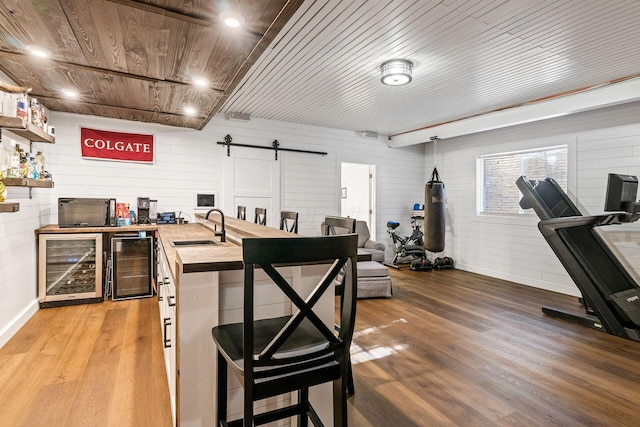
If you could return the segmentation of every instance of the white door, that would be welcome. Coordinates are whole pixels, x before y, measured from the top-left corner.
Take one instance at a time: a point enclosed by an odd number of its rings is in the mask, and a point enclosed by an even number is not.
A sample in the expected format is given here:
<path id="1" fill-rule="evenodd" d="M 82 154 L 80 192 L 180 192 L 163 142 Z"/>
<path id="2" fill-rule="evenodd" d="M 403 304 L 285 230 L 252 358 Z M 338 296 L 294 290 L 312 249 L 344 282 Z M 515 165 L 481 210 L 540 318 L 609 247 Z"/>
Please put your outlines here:
<path id="1" fill-rule="evenodd" d="M 279 228 L 280 206 L 280 161 L 276 161 L 274 151 L 236 147 L 231 147 L 231 155 L 224 157 L 223 165 L 224 169 L 223 180 L 223 198 L 224 204 L 222 209 L 227 216 L 237 217 L 237 205 L 246 206 L 246 220 L 253 223 L 255 215 L 255 207 L 267 208 L 267 225 Z"/>
<path id="2" fill-rule="evenodd" d="M 370 232 L 372 240 L 375 240 L 375 165 L 348 163 L 345 162 L 341 164 L 341 216 L 355 218 L 367 222 Z"/>

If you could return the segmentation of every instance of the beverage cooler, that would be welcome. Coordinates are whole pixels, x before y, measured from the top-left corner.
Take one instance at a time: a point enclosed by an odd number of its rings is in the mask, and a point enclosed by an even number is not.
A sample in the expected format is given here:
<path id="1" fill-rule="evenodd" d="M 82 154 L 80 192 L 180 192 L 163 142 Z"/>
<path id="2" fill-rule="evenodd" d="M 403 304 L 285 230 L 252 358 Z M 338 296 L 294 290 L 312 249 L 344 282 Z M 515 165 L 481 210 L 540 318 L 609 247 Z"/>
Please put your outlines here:
<path id="1" fill-rule="evenodd" d="M 39 234 L 39 300 L 41 307 L 70 304 L 76 302 L 96 302 L 102 300 L 102 274 L 103 270 L 102 249 L 102 234 L 96 233 L 83 233 L 79 234 Z"/>
<path id="2" fill-rule="evenodd" d="M 111 240 L 112 297 L 113 300 L 149 297 L 153 296 L 153 285 L 152 280 L 153 274 L 153 236 L 139 236 L 135 234 L 115 234 Z"/>

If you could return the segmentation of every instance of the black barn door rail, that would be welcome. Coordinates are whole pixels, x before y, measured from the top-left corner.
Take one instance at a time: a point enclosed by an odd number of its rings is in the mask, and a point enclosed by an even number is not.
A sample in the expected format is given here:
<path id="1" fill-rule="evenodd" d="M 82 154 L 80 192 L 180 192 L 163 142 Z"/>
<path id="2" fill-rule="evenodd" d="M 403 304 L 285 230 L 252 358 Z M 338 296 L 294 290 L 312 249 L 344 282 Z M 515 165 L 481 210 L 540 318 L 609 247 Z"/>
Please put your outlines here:
<path id="1" fill-rule="evenodd" d="M 230 156 L 230 147 L 232 146 L 252 148 L 260 149 L 273 150 L 275 151 L 275 160 L 278 160 L 278 151 L 284 151 L 304 153 L 316 154 L 324 156 L 328 154 L 327 152 L 323 152 L 297 149 L 281 148 L 278 140 L 274 140 L 271 146 L 263 146 L 247 144 L 232 143 L 232 138 L 230 135 L 226 135 L 223 142 L 218 141 L 217 144 L 220 145 L 225 145 L 227 148 L 227 156 Z"/>

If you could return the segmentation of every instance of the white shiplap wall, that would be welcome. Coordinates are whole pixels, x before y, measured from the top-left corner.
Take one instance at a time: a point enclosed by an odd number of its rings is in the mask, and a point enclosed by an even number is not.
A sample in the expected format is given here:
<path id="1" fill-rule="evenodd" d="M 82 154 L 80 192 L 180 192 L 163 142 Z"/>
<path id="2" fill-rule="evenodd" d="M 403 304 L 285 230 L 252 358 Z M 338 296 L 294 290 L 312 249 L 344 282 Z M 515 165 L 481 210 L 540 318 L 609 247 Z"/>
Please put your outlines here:
<path id="1" fill-rule="evenodd" d="M 555 119 L 440 141 L 437 150 L 438 170 L 446 186 L 447 208 L 447 230 L 445 254 L 454 258 L 459 268 L 571 295 L 579 295 L 578 290 L 536 227 L 538 220 L 536 216 L 521 218 L 481 217 L 476 216 L 476 158 L 480 155 L 561 144 L 569 144 L 569 195 L 585 215 L 602 213 L 608 172 L 619 172 L 640 176 L 640 102 Z M 615 231 L 611 238 L 631 269 L 640 267 L 640 225 L 636 223 L 622 228 L 609 227 L 608 231 Z M 426 171 L 430 172 L 434 161 L 431 143 L 426 149 Z"/>
<path id="2" fill-rule="evenodd" d="M 56 126 L 56 141 L 55 148 L 47 160 L 55 181 L 54 195 L 56 200 L 60 197 L 115 197 L 118 202 L 128 202 L 135 211 L 137 197 L 148 197 L 158 200 L 158 212 L 187 210 L 191 216 L 194 203 L 194 191 L 204 191 L 214 192 L 220 190 L 220 174 L 216 167 L 210 138 L 206 132 L 119 120 L 53 112 L 52 119 Z M 85 159 L 81 158 L 80 127 L 155 135 L 155 151 L 153 164 L 118 162 Z M 57 222 L 57 207 L 54 206 L 52 222 Z"/>
<path id="3" fill-rule="evenodd" d="M 11 190 L 12 198 L 21 197 L 20 213 L 2 214 L 0 221 L 0 346 L 22 323 L 16 319 L 27 309 L 26 320 L 37 308 L 37 264 L 35 240 L 33 230 L 45 224 L 57 222 L 57 197 L 114 197 L 119 201 L 135 204 L 138 196 L 147 196 L 158 200 L 158 211 L 185 211 L 189 217 L 193 215 L 194 193 L 200 191 L 224 193 L 225 179 L 221 165 L 227 149 L 215 143 L 229 133 L 237 143 L 269 146 L 274 139 L 278 139 L 282 147 L 328 152 L 327 156 L 280 151 L 279 160 L 282 176 L 281 209 L 300 211 L 300 234 L 318 235 L 325 215 L 339 215 L 340 188 L 340 161 L 375 164 L 377 172 L 377 218 L 378 240 L 387 243 L 389 258 L 393 255 L 386 234 L 386 220 L 391 219 L 402 221 L 407 233 L 413 204 L 421 200 L 424 186 L 424 146 L 416 146 L 403 149 L 390 149 L 380 140 L 363 139 L 353 132 L 255 119 L 248 122 L 227 121 L 217 115 L 203 131 L 199 131 L 111 119 L 62 113 L 51 113 L 51 122 L 56 128 L 56 143 L 47 147 L 38 146 L 45 150 L 46 168 L 52 172 L 55 185 L 53 189 L 34 189 L 34 198 L 30 201 L 24 189 Z M 114 131 L 155 134 L 155 160 L 152 165 L 82 159 L 80 155 L 80 126 Z M 235 216 L 235 207 L 221 206 L 227 214 Z"/>
<path id="4" fill-rule="evenodd" d="M 0 213 L 0 346 L 37 311 L 37 293 L 36 242 L 34 234 L 34 230 L 48 223 L 51 209 L 51 190 L 43 188 L 33 188 L 30 199 L 28 189 L 20 187 L 7 187 L 7 201 L 17 202 L 21 205 L 19 211 L 14 213 Z M 17 142 L 24 150 L 29 151 L 29 142 L 7 131 L 2 131 L 2 140 L 3 148 L 10 148 Z M 42 151 L 46 157 L 53 146 L 45 143 L 32 143 L 33 155 L 38 151 Z"/>
<path id="5" fill-rule="evenodd" d="M 340 215 L 340 163 L 345 162 L 371 164 L 376 165 L 377 206 L 376 219 L 377 240 L 386 244 L 388 257 L 392 257 L 391 245 L 386 232 L 386 220 L 396 220 L 402 223 L 401 233 L 410 233 L 410 218 L 414 203 L 423 200 L 424 146 L 415 146 L 400 150 L 387 147 L 383 141 L 362 138 L 353 132 L 273 121 L 254 119 L 248 122 L 226 121 L 217 116 L 212 123 L 216 131 L 216 141 L 222 141 L 225 134 L 230 134 L 236 143 L 270 146 L 274 139 L 278 140 L 281 148 L 288 148 L 327 152 L 326 156 L 302 153 L 280 152 L 282 192 L 280 209 L 300 212 L 299 233 L 306 235 L 316 235 L 320 233 L 320 224 L 326 215 Z M 216 149 L 221 155 L 226 153 L 222 146 Z M 229 212 L 235 212 L 235 207 L 229 207 Z"/>

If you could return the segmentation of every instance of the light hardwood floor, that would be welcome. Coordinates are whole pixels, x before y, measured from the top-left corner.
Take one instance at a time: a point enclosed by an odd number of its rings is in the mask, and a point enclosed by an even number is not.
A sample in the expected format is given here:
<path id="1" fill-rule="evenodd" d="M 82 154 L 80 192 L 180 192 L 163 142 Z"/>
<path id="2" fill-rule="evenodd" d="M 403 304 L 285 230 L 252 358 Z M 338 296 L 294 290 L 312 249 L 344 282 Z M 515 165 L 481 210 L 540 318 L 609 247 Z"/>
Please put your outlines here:
<path id="1" fill-rule="evenodd" d="M 356 394 L 350 398 L 349 412 L 350 426 L 400 427 L 405 426 L 640 426 L 640 343 L 614 337 L 607 334 L 545 317 L 539 309 L 543 305 L 579 310 L 577 299 L 461 271 L 415 272 L 406 269 L 391 272 L 394 285 L 393 299 L 359 300 L 353 355 Z M 0 350 L 0 426 L 167 426 L 170 416 L 156 299 L 135 300 L 40 310 L 11 341 Z"/>
<path id="2" fill-rule="evenodd" d="M 171 425 L 169 395 L 164 365 L 157 300 L 153 298 L 43 309 L 38 311 L 20 331 L 0 350 L 0 427 L 34 426 L 145 426 L 162 427 Z"/>

